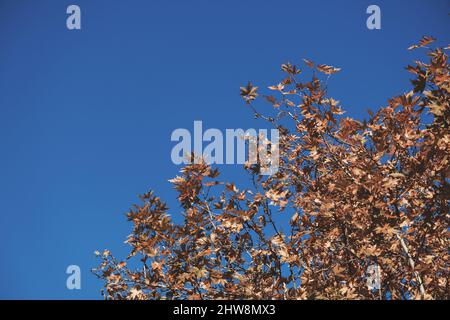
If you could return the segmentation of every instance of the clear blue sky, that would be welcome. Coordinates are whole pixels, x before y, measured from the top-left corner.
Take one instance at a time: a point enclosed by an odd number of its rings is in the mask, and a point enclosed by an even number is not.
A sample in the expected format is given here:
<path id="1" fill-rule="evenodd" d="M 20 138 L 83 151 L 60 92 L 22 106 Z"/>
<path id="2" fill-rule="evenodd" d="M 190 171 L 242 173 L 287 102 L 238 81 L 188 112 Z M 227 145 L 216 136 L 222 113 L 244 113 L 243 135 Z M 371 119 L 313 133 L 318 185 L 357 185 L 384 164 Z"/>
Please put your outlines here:
<path id="1" fill-rule="evenodd" d="M 174 201 L 175 194 L 167 180 L 176 175 L 179 168 L 171 163 L 170 152 L 174 145 L 169 136 L 176 127 L 192 130 L 194 120 L 201 120 L 206 128 L 265 128 L 265 123 L 254 120 L 239 96 L 239 86 L 250 80 L 260 86 L 270 85 L 280 79 L 279 65 L 284 62 L 300 63 L 302 58 L 341 67 L 343 71 L 332 77 L 329 84 L 332 96 L 341 101 L 349 116 L 363 118 L 368 108 L 374 109 L 385 104 L 388 97 L 406 91 L 410 76 L 403 68 L 420 54 L 405 49 L 424 35 L 434 35 L 443 46 L 450 42 L 450 0 L 438 0 L 268 1 L 102 0 L 0 0 L 0 298 L 39 299 L 99 299 L 101 283 L 88 271 L 97 264 L 92 252 L 107 248 L 120 257 L 128 251 L 123 242 L 132 229 L 123 215 L 136 200 L 136 196 L 151 188 L 170 204 L 174 216 L 181 211 Z M 82 267 L 82 290 L 67 291 L 65 270 L 70 263 Z M 69 4 L 78 4 L 82 11 L 82 31 L 66 30 L 66 9 Z M 382 30 L 369 31 L 366 27 L 366 7 L 371 4 L 380 5 L 382 12 Z M 222 177 L 240 182 L 246 180 L 239 166 L 227 166 Z"/>

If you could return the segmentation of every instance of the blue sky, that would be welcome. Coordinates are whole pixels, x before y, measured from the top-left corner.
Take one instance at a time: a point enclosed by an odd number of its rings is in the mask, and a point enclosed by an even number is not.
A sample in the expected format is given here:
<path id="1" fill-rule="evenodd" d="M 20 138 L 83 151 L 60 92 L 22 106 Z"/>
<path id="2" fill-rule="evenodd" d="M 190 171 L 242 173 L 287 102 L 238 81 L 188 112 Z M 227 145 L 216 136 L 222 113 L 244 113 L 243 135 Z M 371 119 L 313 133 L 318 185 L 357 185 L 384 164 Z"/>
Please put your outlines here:
<path id="1" fill-rule="evenodd" d="M 262 87 L 275 83 L 281 76 L 279 65 L 285 62 L 300 63 L 302 58 L 343 68 L 329 82 L 331 96 L 341 101 L 349 116 L 363 118 L 368 108 L 374 109 L 386 103 L 388 97 L 408 90 L 410 76 L 403 68 L 421 54 L 405 50 L 423 35 L 434 35 L 442 46 L 449 44 L 450 4 L 448 0 L 328 1 L 246 1 L 71 0 L 0 0 L 0 299 L 99 299 L 101 283 L 88 271 L 97 264 L 93 252 L 107 248 L 120 257 L 126 255 L 127 247 L 123 242 L 132 229 L 123 215 L 137 199 L 137 195 L 152 189 L 169 203 L 173 216 L 181 211 L 174 200 L 176 195 L 167 180 L 175 176 L 180 168 L 171 163 L 170 152 L 175 143 L 170 141 L 171 132 L 177 128 L 193 129 L 193 120 L 202 120 L 204 128 L 266 128 L 266 124 L 254 119 L 239 97 L 239 87 L 249 80 Z M 79 5 L 82 12 L 82 30 L 70 31 L 66 28 L 66 7 L 71 4 Z M 73 263 L 82 268 L 82 290 L 67 290 L 65 269 Z M 366 7 L 375 3 L 381 7 L 382 30 L 366 29 Z M 245 182 L 242 167 L 226 166 L 222 179 Z"/>

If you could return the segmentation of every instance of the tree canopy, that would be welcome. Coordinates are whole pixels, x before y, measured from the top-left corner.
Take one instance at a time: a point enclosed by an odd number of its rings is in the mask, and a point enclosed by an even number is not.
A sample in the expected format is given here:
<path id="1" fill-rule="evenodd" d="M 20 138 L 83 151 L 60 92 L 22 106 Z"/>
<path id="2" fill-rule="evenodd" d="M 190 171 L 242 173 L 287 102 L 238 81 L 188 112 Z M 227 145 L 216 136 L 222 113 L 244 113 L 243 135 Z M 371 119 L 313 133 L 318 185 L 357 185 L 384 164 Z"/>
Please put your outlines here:
<path id="1" fill-rule="evenodd" d="M 107 250 L 98 253 L 101 265 L 93 271 L 105 284 L 103 296 L 110 299 L 449 299 L 448 247 L 450 131 L 450 79 L 447 48 L 429 48 L 434 38 L 425 37 L 410 49 L 426 50 L 426 61 L 416 61 L 405 69 L 413 74 L 411 91 L 389 99 L 387 105 L 374 112 L 370 111 L 365 121 L 359 121 L 345 115 L 338 101 L 327 95 L 327 79 L 341 69 L 304 60 L 306 68 L 311 68 L 313 78 L 304 82 L 301 67 L 287 63 L 282 65 L 284 78 L 263 93 L 250 83 L 241 89 L 241 95 L 256 117 L 263 119 L 279 130 L 279 170 L 273 175 L 261 175 L 262 162 L 243 166 L 254 184 L 252 189 L 243 189 L 231 182 L 220 180 L 218 170 L 203 161 L 186 165 L 172 182 L 183 212 L 183 223 L 175 223 L 166 204 L 151 191 L 141 196 L 142 201 L 126 214 L 134 228 L 126 241 L 132 247 L 129 256 L 118 260 Z M 367 268 L 372 265 L 379 265 L 381 278 L 379 290 L 367 287 Z M 257 104 L 261 96 L 274 107 L 270 115 L 260 112 Z M 280 216 L 286 223 L 280 228 Z"/>

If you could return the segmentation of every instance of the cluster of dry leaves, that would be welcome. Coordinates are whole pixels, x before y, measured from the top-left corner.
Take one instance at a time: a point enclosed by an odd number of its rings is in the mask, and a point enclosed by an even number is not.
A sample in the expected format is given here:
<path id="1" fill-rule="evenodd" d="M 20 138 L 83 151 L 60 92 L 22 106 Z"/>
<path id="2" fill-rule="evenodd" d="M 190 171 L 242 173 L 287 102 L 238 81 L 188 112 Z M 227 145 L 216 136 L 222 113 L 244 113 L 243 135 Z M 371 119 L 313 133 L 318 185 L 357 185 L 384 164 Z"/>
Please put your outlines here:
<path id="1" fill-rule="evenodd" d="M 286 75 L 280 83 L 269 88 L 274 93 L 265 97 L 273 106 L 276 115 L 269 117 L 258 113 L 252 103 L 258 97 L 257 88 L 251 85 L 241 88 L 241 94 L 258 117 L 266 119 L 280 130 L 280 170 L 272 176 L 261 176 L 259 164 L 245 166 L 254 184 L 253 190 L 239 190 L 235 184 L 218 181 L 218 171 L 203 163 L 188 165 L 181 170 L 181 175 L 171 181 L 179 194 L 178 199 L 183 209 L 184 223 L 173 223 L 165 204 L 151 192 L 142 196 L 142 203 L 134 207 L 127 215 L 134 227 L 127 240 L 132 249 L 126 261 L 118 261 L 107 250 L 98 254 L 102 264 L 93 272 L 105 282 L 104 298 L 112 299 L 449 299 L 448 225 L 449 211 L 450 109 L 449 104 L 450 80 L 447 48 L 427 49 L 427 63 L 418 61 L 406 68 L 414 75 L 412 91 L 389 100 L 387 105 L 362 122 L 344 116 L 338 101 L 328 97 L 320 72 L 328 76 L 340 69 L 305 61 L 306 65 L 314 70 L 311 82 L 301 82 L 298 78 L 301 71 L 296 65 L 284 64 L 282 68 Z M 379 290 L 370 290 L 366 283 L 366 269 L 375 263 L 381 268 L 381 286 Z M 426 46 L 435 39 L 427 37 L 412 49 Z"/>

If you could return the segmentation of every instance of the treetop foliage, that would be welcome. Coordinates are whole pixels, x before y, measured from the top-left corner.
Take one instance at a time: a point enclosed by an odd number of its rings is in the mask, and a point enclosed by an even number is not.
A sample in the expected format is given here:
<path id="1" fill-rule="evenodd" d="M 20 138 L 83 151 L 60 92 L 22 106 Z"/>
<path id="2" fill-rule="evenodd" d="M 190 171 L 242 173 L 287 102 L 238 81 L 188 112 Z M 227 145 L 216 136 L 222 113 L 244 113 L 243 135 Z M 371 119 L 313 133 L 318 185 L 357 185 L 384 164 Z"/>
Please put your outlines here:
<path id="1" fill-rule="evenodd" d="M 126 241 L 132 248 L 126 260 L 118 260 L 107 250 L 97 253 L 101 261 L 94 273 L 106 283 L 103 293 L 106 299 L 431 299 L 449 299 L 448 245 L 450 132 L 450 72 L 446 48 L 429 48 L 433 37 L 425 37 L 411 49 L 425 48 L 427 52 L 426 62 L 418 61 L 406 68 L 413 76 L 411 91 L 389 99 L 387 105 L 370 114 L 364 122 L 345 116 L 339 101 L 327 96 L 327 78 L 341 69 L 304 60 L 305 67 L 314 70 L 311 81 L 303 82 L 301 68 L 288 63 L 281 66 L 285 76 L 280 82 L 268 88 L 267 94 L 260 94 L 258 88 L 250 83 L 241 89 L 241 95 L 256 117 L 266 120 L 280 131 L 279 151 L 280 160 L 278 173 L 268 176 L 260 175 L 261 163 L 244 165 L 254 187 L 244 191 L 233 183 L 220 180 L 218 170 L 203 162 L 186 165 L 171 182 L 176 190 L 184 219 L 182 223 L 173 222 L 166 204 L 151 191 L 141 196 L 142 202 L 131 209 L 126 216 L 134 228 Z M 367 287 L 367 268 L 374 264 L 379 265 L 382 280 L 378 291 Z M 254 104 L 260 100 L 260 95 L 274 107 L 272 116 L 261 113 Z"/>

